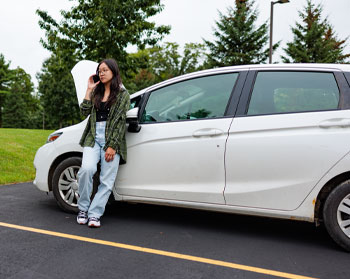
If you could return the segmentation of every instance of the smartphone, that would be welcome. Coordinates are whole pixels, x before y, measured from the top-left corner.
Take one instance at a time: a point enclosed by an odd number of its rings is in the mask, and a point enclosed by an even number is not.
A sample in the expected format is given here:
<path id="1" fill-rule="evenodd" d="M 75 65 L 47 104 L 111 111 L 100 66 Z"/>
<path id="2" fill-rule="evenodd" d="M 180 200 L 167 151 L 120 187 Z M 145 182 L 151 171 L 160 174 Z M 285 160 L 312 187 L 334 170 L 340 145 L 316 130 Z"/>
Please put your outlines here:
<path id="1" fill-rule="evenodd" d="M 100 80 L 98 75 L 93 75 L 93 79 L 94 83 L 98 82 Z"/>

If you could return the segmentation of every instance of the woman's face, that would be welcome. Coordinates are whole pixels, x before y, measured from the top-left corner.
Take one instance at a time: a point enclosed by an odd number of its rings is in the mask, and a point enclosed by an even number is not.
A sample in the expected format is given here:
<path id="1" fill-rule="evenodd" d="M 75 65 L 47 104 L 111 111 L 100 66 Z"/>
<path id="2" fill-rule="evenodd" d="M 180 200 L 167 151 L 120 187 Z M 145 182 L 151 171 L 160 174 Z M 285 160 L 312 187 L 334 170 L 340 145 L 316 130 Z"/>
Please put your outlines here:
<path id="1" fill-rule="evenodd" d="M 105 63 L 101 63 L 99 67 L 98 73 L 99 71 L 99 77 L 102 83 L 105 84 L 109 83 L 112 79 L 113 77 L 113 73 Z"/>

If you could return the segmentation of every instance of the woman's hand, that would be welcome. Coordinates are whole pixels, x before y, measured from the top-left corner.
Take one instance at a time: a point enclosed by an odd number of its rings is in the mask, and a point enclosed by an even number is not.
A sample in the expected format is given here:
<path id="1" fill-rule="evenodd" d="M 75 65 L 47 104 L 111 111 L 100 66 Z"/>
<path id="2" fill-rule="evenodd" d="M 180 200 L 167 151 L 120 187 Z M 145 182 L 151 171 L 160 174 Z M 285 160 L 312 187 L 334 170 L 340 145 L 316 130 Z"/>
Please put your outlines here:
<path id="1" fill-rule="evenodd" d="M 105 153 L 105 158 L 106 162 L 108 162 L 113 161 L 116 153 L 116 151 L 110 147 L 108 147 Z"/>
<path id="2" fill-rule="evenodd" d="M 91 98 L 91 93 L 94 89 L 100 82 L 101 81 L 94 82 L 93 77 L 95 75 L 91 75 L 88 80 L 88 84 L 86 93 L 85 98 L 85 99 L 90 100 Z"/>

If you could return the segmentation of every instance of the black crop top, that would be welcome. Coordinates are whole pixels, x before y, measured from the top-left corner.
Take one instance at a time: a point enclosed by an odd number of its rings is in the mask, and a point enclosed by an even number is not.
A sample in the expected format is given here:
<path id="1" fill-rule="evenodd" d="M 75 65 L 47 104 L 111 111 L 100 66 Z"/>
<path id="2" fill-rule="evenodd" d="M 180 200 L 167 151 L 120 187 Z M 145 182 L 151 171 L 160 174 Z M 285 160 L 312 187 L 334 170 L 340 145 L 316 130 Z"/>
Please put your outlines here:
<path id="1" fill-rule="evenodd" d="M 96 122 L 106 121 L 109 113 L 110 108 L 108 107 L 106 107 L 106 102 L 101 102 L 100 105 L 100 109 L 96 109 Z"/>

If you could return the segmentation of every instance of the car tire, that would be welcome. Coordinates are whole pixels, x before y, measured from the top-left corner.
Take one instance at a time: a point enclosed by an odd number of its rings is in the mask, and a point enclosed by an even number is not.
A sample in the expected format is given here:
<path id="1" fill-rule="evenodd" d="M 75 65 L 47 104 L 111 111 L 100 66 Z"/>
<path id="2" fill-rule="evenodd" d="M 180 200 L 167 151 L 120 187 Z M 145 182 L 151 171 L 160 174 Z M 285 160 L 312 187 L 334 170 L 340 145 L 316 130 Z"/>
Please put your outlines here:
<path id="1" fill-rule="evenodd" d="M 79 196 L 78 191 L 77 174 L 81 166 L 82 161 L 82 157 L 71 157 L 62 161 L 56 168 L 53 175 L 52 186 L 53 193 L 56 200 L 60 208 L 66 212 L 72 213 L 76 213 L 79 211 L 77 203 Z M 93 189 L 91 199 L 93 199 L 98 187 L 99 183 L 99 168 L 93 178 Z"/>
<path id="2" fill-rule="evenodd" d="M 350 180 L 347 180 L 338 186 L 330 193 L 325 202 L 323 212 L 324 223 L 327 230 L 329 234 L 336 243 L 349 252 L 350 252 Z"/>

